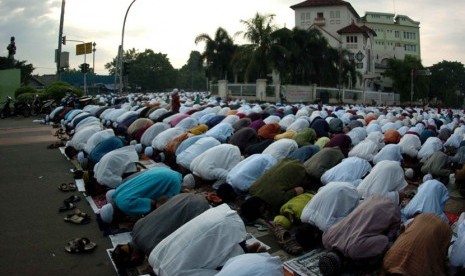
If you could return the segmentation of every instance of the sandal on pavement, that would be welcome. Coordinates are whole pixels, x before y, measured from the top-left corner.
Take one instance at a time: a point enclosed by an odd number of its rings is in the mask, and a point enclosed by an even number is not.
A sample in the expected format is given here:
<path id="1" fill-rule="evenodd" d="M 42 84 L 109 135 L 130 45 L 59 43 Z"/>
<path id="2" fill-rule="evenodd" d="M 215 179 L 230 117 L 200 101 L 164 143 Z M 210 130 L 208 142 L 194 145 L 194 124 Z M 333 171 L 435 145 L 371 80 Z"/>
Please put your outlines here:
<path id="1" fill-rule="evenodd" d="M 97 244 L 93 242 L 92 242 L 87 238 L 83 237 L 81 238 L 77 238 L 68 242 L 68 245 L 64 247 L 65 251 L 69 253 L 87 253 L 91 252 L 96 248 Z"/>
<path id="2" fill-rule="evenodd" d="M 70 191 L 67 183 L 61 183 L 58 187 L 58 189 L 64 192 L 66 192 Z"/>
<path id="3" fill-rule="evenodd" d="M 69 202 L 65 202 L 64 204 L 65 205 L 59 208 L 59 212 L 62 212 L 74 209 L 76 206 L 73 204 Z"/>
<path id="4" fill-rule="evenodd" d="M 58 187 L 58 189 L 64 192 L 75 191 L 77 190 L 77 187 L 75 183 L 69 182 L 71 183 L 61 183 Z"/>
<path id="5" fill-rule="evenodd" d="M 86 224 L 90 223 L 90 216 L 87 214 L 83 213 L 80 213 L 76 214 L 72 214 L 68 215 L 63 219 L 67 222 L 73 223 L 76 224 Z"/>
<path id="6" fill-rule="evenodd" d="M 70 203 L 72 203 L 80 201 L 81 199 L 80 197 L 76 195 L 73 195 L 69 197 L 64 200 L 64 202 L 65 204 Z"/>

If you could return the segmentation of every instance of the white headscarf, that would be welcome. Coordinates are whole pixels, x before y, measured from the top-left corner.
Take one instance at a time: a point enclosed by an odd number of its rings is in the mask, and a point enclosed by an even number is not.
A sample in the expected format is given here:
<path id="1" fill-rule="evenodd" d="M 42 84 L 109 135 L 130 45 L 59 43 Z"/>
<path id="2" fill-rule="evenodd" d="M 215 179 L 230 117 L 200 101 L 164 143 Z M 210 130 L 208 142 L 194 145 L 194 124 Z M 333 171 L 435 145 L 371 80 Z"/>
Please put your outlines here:
<path id="1" fill-rule="evenodd" d="M 376 164 L 368 175 L 365 177 L 357 188 L 358 192 L 360 196 L 365 198 L 373 195 L 377 195 L 385 197 L 392 200 L 394 203 L 399 204 L 399 196 L 398 192 L 402 190 L 407 187 L 407 183 L 404 177 L 404 171 L 399 162 L 395 161 L 387 160 L 383 160 Z"/>

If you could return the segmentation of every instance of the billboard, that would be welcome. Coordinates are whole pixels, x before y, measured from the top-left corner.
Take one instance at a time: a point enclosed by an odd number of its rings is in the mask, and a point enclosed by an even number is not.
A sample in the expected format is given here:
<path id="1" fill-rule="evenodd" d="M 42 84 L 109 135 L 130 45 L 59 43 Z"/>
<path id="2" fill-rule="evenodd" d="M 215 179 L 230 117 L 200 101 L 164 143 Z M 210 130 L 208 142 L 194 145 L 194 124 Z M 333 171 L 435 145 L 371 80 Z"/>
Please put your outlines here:
<path id="1" fill-rule="evenodd" d="M 77 44 L 76 47 L 76 55 L 80 55 L 93 53 L 92 52 L 92 42 L 87 42 L 89 43 Z"/>

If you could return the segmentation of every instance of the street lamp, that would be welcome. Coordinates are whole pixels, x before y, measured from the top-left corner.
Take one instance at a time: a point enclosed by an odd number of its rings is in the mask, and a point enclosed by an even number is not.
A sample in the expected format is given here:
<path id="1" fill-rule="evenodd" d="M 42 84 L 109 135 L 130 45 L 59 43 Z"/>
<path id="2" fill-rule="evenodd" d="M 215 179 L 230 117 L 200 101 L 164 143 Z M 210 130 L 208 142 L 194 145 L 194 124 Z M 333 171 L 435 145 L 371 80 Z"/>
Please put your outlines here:
<path id="1" fill-rule="evenodd" d="M 124 18 L 122 30 L 121 43 L 119 49 L 119 56 L 118 60 L 119 70 L 120 83 L 119 92 L 122 93 L 122 77 L 123 71 L 122 64 L 124 49 L 123 51 L 124 43 L 124 35 L 126 19 L 129 11 L 131 7 L 136 0 L 133 0 L 129 6 L 127 10 Z"/>

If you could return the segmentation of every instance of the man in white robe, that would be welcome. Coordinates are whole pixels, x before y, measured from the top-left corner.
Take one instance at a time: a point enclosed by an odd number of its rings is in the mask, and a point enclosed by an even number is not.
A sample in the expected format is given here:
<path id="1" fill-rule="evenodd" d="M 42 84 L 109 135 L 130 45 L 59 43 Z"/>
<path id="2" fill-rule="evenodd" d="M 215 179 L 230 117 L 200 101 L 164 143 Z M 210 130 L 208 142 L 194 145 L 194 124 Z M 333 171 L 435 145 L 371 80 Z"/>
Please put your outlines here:
<path id="1" fill-rule="evenodd" d="M 112 151 L 106 154 L 101 158 L 99 162 L 95 164 L 93 171 L 94 171 L 94 176 L 98 183 L 106 186 L 110 188 L 114 189 L 119 186 L 122 182 L 122 177 L 124 173 L 129 173 L 138 171 L 136 170 L 135 162 L 140 161 L 134 145 L 130 145 Z"/>
<path id="2" fill-rule="evenodd" d="M 156 275 L 161 276 L 169 276 L 173 275 L 180 276 L 186 275 L 193 276 L 197 275 L 202 276 L 214 275 L 218 272 L 216 268 L 223 266 L 230 258 L 246 253 L 240 243 L 244 241 L 246 237 L 246 230 L 243 222 L 236 211 L 231 210 L 227 204 L 223 204 L 219 206 L 208 210 L 189 221 L 159 243 L 152 251 L 149 256 L 148 261 Z"/>
<path id="3" fill-rule="evenodd" d="M 228 174 L 226 179 L 228 184 L 229 184 L 238 192 L 242 193 L 247 192 L 252 184 L 259 178 L 270 168 L 277 163 L 277 159 L 272 156 L 268 154 L 255 154 L 248 157 L 240 162 L 230 170 Z"/>
<path id="4" fill-rule="evenodd" d="M 229 171 L 241 161 L 242 161 L 242 157 L 239 149 L 237 146 L 229 144 L 221 144 L 207 150 L 199 155 L 191 162 L 190 167 L 191 172 L 202 179 L 207 181 L 212 180 L 222 180 L 226 181 L 226 178 Z"/>

